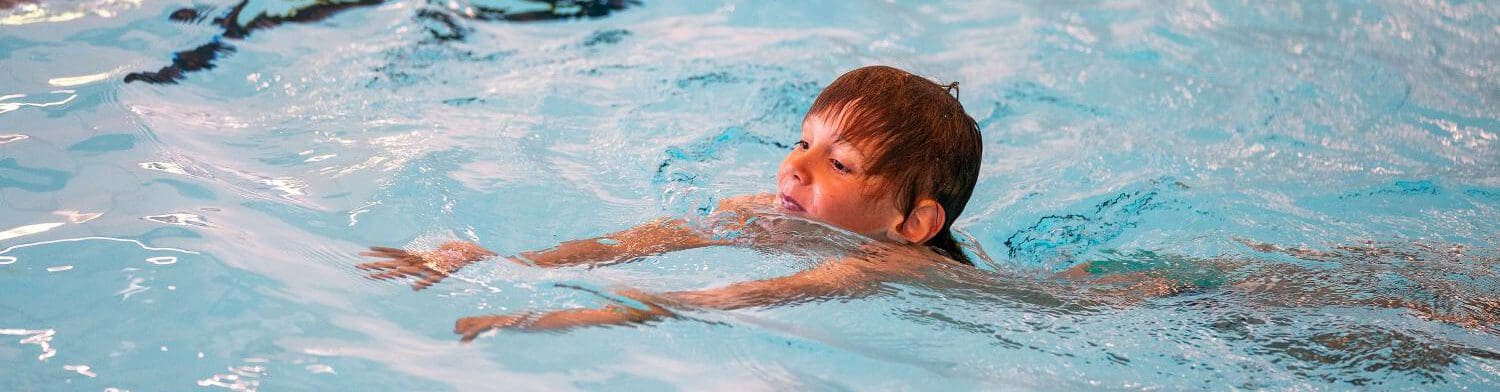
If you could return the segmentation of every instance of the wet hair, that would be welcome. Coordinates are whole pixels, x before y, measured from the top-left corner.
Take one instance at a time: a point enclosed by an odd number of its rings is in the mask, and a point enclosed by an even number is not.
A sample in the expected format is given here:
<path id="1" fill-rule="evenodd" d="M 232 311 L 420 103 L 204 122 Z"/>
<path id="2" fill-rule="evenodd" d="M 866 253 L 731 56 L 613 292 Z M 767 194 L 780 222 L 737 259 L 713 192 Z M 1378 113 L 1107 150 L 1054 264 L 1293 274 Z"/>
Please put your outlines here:
<path id="1" fill-rule="evenodd" d="M 982 140 L 977 124 L 964 110 L 957 97 L 957 81 L 946 86 L 890 66 L 866 66 L 843 74 L 822 91 L 806 116 L 821 116 L 838 124 L 839 137 L 869 153 L 864 170 L 867 175 L 881 178 L 884 191 L 895 191 L 897 207 L 904 214 L 909 214 L 920 197 L 931 197 L 944 208 L 945 218 L 942 229 L 925 244 L 962 263 L 974 265 L 960 249 L 950 228 L 962 212 L 971 196 L 977 180 L 982 154 Z"/>

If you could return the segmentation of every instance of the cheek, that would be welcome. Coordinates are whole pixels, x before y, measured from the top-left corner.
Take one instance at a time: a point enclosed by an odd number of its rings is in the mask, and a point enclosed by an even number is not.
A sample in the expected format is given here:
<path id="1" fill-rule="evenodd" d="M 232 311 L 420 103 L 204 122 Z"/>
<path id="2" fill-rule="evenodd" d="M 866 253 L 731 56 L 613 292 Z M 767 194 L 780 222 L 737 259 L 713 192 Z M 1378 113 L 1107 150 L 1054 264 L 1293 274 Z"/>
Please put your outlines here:
<path id="1" fill-rule="evenodd" d="M 809 214 L 814 218 L 848 230 L 861 232 L 870 229 L 876 219 L 876 214 L 861 195 L 853 189 L 842 189 L 845 187 L 829 187 L 815 190 L 812 206 L 809 210 Z"/>

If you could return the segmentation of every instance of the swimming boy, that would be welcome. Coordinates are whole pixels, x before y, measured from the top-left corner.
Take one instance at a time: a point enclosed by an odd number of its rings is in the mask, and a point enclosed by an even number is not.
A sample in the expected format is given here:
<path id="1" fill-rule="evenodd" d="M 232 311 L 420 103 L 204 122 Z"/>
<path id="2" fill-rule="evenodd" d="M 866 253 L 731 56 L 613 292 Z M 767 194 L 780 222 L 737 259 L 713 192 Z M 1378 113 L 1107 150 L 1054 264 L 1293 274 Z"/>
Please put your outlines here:
<path id="1" fill-rule="evenodd" d="M 870 238 L 861 250 L 789 276 L 738 283 L 713 289 L 655 294 L 623 289 L 618 294 L 639 302 L 641 306 L 612 305 L 602 308 L 461 318 L 454 329 L 467 342 L 486 330 L 501 328 L 531 330 L 561 329 L 579 326 L 636 323 L 674 315 L 672 308 L 730 309 L 780 304 L 810 299 L 859 296 L 873 293 L 882 282 L 921 277 L 932 267 L 945 263 L 972 264 L 954 239 L 950 227 L 964 209 L 977 181 L 982 152 L 980 130 L 953 94 L 956 84 L 945 86 L 889 66 L 870 66 L 847 72 L 822 91 L 804 119 L 801 136 L 778 169 L 776 194 L 735 197 L 721 202 L 714 215 L 732 217 L 708 229 L 680 219 L 662 219 L 597 238 L 565 242 L 552 249 L 523 253 L 510 260 L 539 267 L 611 264 L 662 253 L 709 246 L 760 246 L 777 241 L 774 230 L 752 219 L 766 214 L 790 216 L 819 222 Z M 376 246 L 361 254 L 389 260 L 358 265 L 375 279 L 414 278 L 413 289 L 420 290 L 438 282 L 461 267 L 497 255 L 470 242 L 453 241 L 425 253 Z M 744 235 L 734 240 L 712 232 L 727 227 Z"/>

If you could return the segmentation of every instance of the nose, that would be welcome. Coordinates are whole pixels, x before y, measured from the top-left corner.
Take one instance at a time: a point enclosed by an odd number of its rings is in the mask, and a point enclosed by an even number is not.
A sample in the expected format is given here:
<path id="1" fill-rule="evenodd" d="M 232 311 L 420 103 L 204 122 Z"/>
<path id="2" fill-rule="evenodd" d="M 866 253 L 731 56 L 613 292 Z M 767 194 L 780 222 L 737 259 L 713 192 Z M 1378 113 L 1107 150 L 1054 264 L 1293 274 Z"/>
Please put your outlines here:
<path id="1" fill-rule="evenodd" d="M 806 169 L 804 154 L 793 152 L 785 159 L 782 170 L 784 176 L 788 178 L 794 183 L 800 185 L 807 185 L 811 179 L 810 174 Z"/>

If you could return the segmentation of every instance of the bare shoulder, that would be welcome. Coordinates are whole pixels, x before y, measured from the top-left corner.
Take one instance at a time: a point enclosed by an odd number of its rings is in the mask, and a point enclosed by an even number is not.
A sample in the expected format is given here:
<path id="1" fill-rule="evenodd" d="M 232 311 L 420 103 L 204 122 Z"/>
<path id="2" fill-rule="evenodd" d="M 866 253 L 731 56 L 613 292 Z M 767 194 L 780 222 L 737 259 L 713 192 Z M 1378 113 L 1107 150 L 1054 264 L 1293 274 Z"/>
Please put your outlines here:
<path id="1" fill-rule="evenodd" d="M 758 208 L 772 205 L 775 196 L 771 194 L 753 194 L 749 195 L 743 195 L 731 197 L 721 200 L 716 209 L 718 211 L 739 211 Z"/>
<path id="2" fill-rule="evenodd" d="M 926 270 L 940 264 L 950 262 L 945 257 L 925 247 L 921 246 L 880 242 L 874 242 L 862 246 L 858 255 L 846 261 L 859 265 L 862 270 L 884 274 L 913 277 L 924 274 Z"/>

